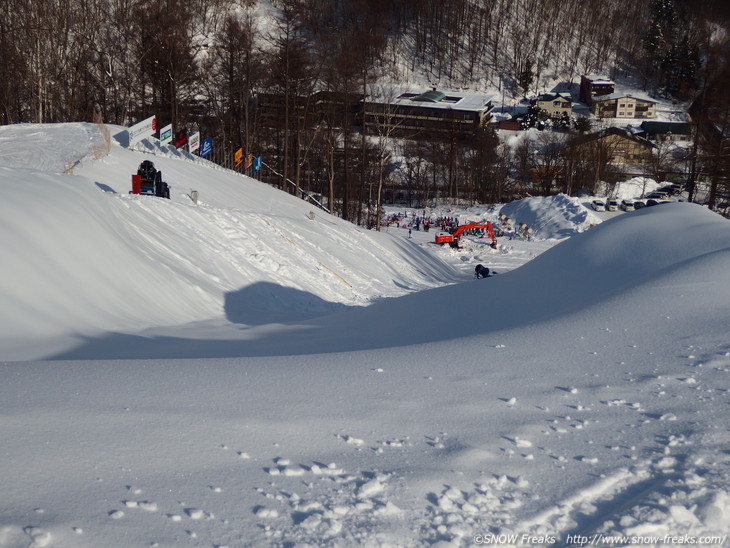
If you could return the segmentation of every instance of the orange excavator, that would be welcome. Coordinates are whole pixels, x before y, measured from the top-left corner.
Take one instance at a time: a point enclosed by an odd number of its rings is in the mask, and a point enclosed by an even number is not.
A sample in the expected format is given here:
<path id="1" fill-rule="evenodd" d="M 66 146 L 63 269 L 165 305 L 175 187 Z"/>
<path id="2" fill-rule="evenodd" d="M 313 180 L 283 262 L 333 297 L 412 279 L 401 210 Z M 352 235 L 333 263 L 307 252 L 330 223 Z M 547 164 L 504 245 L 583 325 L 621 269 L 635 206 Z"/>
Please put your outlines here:
<path id="1" fill-rule="evenodd" d="M 491 222 L 472 222 L 474 223 L 469 223 L 459 226 L 452 234 L 444 234 L 442 233 L 435 236 L 435 244 L 448 244 L 454 247 L 459 247 L 459 239 L 464 231 L 472 229 L 485 229 L 492 242 L 492 247 L 496 246 L 496 239 Z"/>

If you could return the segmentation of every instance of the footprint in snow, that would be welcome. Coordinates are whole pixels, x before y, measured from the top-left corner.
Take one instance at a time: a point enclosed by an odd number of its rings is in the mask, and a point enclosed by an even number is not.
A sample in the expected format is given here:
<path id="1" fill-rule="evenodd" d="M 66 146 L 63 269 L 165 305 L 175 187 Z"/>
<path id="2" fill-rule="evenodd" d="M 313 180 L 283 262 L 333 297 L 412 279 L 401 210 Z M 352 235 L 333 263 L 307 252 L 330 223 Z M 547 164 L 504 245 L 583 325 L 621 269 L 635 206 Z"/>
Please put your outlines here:
<path id="1" fill-rule="evenodd" d="M 444 449 L 446 445 L 445 443 L 446 439 L 446 433 L 442 433 L 437 436 L 426 436 L 427 441 L 426 443 L 431 446 L 437 449 Z"/>
<path id="2" fill-rule="evenodd" d="M 198 520 L 202 519 L 206 517 L 206 513 L 202 509 L 194 508 L 185 508 L 184 511 L 190 518 L 194 520 Z"/>
<path id="3" fill-rule="evenodd" d="M 39 548 L 49 546 L 51 546 L 52 537 L 50 533 L 41 527 L 33 526 L 28 526 L 23 529 L 24 533 L 32 540 L 31 548 Z"/>
<path id="4" fill-rule="evenodd" d="M 159 509 L 157 503 L 149 501 L 136 501 L 126 500 L 122 501 L 125 506 L 133 508 L 139 508 L 146 511 L 151 512 L 155 512 Z"/>
<path id="5" fill-rule="evenodd" d="M 402 438 L 396 438 L 388 440 L 376 442 L 381 446 L 386 447 L 399 447 L 410 446 L 410 440 L 409 436 L 406 436 Z"/>
<path id="6" fill-rule="evenodd" d="M 259 518 L 264 518 L 271 519 L 276 518 L 280 515 L 277 510 L 268 508 L 263 506 L 256 506 L 253 511 L 254 515 Z"/>
<path id="7" fill-rule="evenodd" d="M 342 440 L 351 445 L 360 446 L 364 444 L 364 440 L 350 435 L 336 435 L 337 438 Z"/>
<path id="8" fill-rule="evenodd" d="M 504 439 L 510 442 L 516 446 L 523 448 L 532 447 L 533 443 L 528 440 L 520 438 L 516 436 L 512 438 L 503 435 L 503 439 Z"/>

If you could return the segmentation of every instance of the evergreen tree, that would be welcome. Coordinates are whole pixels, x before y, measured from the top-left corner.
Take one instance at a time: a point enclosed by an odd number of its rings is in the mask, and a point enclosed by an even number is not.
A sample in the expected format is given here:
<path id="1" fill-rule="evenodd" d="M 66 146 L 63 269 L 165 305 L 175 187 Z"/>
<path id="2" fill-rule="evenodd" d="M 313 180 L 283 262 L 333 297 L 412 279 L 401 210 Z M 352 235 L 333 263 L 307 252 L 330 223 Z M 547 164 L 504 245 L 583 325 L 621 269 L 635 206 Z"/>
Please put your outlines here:
<path id="1" fill-rule="evenodd" d="M 528 61 L 524 69 L 519 73 L 518 78 L 518 85 L 520 90 L 525 97 L 528 92 L 534 81 L 535 75 L 533 69 L 533 65 L 532 61 Z"/>
<path id="2" fill-rule="evenodd" d="M 697 64 L 696 48 L 687 32 L 681 32 L 680 23 L 681 18 L 673 0 L 654 0 L 651 13 L 651 17 L 647 31 L 643 38 L 644 64 L 644 70 L 647 83 L 657 86 L 670 95 L 683 95 L 687 93 L 687 88 L 693 86 Z"/>
<path id="3" fill-rule="evenodd" d="M 677 93 L 682 97 L 689 97 L 692 95 L 697 83 L 697 73 L 699 65 L 699 56 L 696 47 L 688 34 L 685 34 L 677 45 L 676 50 L 676 65 Z"/>
<path id="4" fill-rule="evenodd" d="M 588 133 L 592 128 L 592 124 L 591 119 L 585 116 L 577 116 L 573 123 L 574 130 L 580 133 Z"/>

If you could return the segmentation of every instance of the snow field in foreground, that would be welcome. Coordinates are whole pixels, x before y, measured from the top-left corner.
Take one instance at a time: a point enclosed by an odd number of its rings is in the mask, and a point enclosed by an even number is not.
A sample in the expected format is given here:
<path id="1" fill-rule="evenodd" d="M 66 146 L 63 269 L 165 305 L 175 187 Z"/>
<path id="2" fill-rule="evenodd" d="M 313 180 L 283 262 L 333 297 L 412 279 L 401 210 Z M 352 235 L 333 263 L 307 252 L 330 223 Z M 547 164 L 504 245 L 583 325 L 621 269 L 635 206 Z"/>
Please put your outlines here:
<path id="1" fill-rule="evenodd" d="M 7 192 L 0 214 L 2 256 L 0 360 L 46 358 L 46 361 L 0 361 L 0 486 L 0 547 L 199 546 L 471 546 L 477 543 L 544 546 L 592 542 L 613 545 L 727 544 L 730 515 L 730 444 L 729 231 L 727 221 L 694 204 L 669 204 L 602 218 L 603 222 L 587 230 L 578 221 L 585 211 L 561 198 L 531 204 L 529 212 L 551 232 L 575 226 L 570 239 L 501 239 L 499 252 L 471 237 L 460 252 L 428 243 L 433 235 L 392 228 L 378 235 L 311 211 L 301 201 L 149 144 L 146 154 L 114 146 L 109 157 L 93 162 L 82 154 L 94 142 L 92 125 L 0 127 L 0 183 Z M 174 188 L 170 202 L 127 195 L 130 172 L 150 153 Z M 503 272 L 491 279 L 473 279 L 476 261 Z M 79 150 L 73 175 L 62 174 L 65 154 Z M 201 203 L 196 208 L 186 196 L 190 188 L 200 189 Z M 57 142 L 59 130 L 65 142 L 59 150 L 42 144 Z M 459 215 L 497 215 L 484 209 Z"/>

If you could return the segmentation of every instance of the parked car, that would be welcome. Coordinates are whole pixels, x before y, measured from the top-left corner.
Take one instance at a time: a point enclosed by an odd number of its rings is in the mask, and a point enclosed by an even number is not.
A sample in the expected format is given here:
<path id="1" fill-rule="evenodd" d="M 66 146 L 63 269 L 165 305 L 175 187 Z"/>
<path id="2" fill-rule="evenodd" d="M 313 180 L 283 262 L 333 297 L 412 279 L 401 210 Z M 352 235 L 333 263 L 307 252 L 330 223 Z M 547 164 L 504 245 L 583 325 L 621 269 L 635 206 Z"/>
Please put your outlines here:
<path id="1" fill-rule="evenodd" d="M 646 196 L 647 199 L 659 200 L 663 200 L 667 198 L 668 194 L 666 192 L 662 191 L 655 191 Z"/>
<path id="2" fill-rule="evenodd" d="M 618 201 L 614 199 L 611 199 L 607 201 L 606 206 L 606 210 L 609 211 L 617 211 L 619 207 L 619 205 Z"/>
<path id="3" fill-rule="evenodd" d="M 635 200 L 633 203 L 635 211 L 636 210 L 646 207 L 647 204 L 643 201 L 639 200 Z"/>
<path id="4" fill-rule="evenodd" d="M 595 211 L 605 211 L 606 209 L 605 203 L 601 200 L 593 200 L 591 205 Z"/>
<path id="5" fill-rule="evenodd" d="M 620 206 L 622 210 L 627 211 L 634 211 L 635 209 L 634 201 L 625 199 L 622 201 Z"/>
<path id="6" fill-rule="evenodd" d="M 669 196 L 674 196 L 684 191 L 684 184 L 680 183 L 672 183 L 662 187 L 657 190 L 657 192 L 662 192 Z"/>

